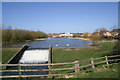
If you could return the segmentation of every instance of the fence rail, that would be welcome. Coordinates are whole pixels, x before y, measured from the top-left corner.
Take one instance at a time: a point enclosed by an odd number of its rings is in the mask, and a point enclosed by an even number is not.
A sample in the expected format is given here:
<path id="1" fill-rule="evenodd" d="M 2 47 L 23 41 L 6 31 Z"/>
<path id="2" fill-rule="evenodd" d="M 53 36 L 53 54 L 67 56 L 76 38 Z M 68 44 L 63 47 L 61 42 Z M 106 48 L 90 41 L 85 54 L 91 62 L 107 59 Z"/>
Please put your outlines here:
<path id="1" fill-rule="evenodd" d="M 118 58 L 119 59 L 114 59 L 114 58 L 120 57 L 120 55 L 115 55 L 113 56 L 108 56 L 96 58 L 92 58 L 88 60 L 82 61 L 77 61 L 65 63 L 54 63 L 50 64 L 52 63 L 44 64 L 0 64 L 1 67 L 12 66 L 16 66 L 19 68 L 16 70 L 3 70 L 5 69 L 1 70 L 0 71 L 1 72 L 18 72 L 18 75 L 3 76 L 0 76 L 0 78 L 12 78 L 27 77 L 34 77 L 49 76 L 55 76 L 66 75 L 64 74 L 52 74 L 51 71 L 55 71 L 68 70 L 74 70 L 74 73 L 66 73 L 69 74 L 78 74 L 76 73 L 80 72 L 81 69 L 88 67 L 92 67 L 93 68 L 88 70 L 91 70 L 96 68 L 96 65 L 105 63 L 108 68 L 111 64 L 109 62 L 115 61 L 119 61 L 120 59 Z M 26 72 L 30 72 L 31 71 L 35 71 L 33 72 L 38 71 L 49 71 L 49 74 L 45 75 L 24 75 L 21 73 Z M 49 69 L 22 69 L 23 66 L 49 66 L 48 68 Z M 65 68 L 58 68 L 52 69 L 50 66 L 63 65 L 70 65 L 68 64 L 73 64 L 74 66 L 73 67 Z M 90 64 L 85 65 L 81 65 L 81 63 L 85 63 L 86 62 L 90 62 Z M 100 60 L 98 59 L 102 59 L 103 60 L 99 62 L 95 62 L 96 60 Z"/>

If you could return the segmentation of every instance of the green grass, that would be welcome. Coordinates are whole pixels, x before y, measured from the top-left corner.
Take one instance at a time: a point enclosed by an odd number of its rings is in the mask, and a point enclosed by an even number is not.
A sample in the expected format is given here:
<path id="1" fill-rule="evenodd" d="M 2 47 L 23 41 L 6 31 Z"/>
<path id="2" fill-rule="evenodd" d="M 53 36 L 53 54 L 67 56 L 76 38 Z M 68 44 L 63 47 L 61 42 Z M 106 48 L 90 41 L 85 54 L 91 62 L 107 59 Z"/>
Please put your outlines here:
<path id="1" fill-rule="evenodd" d="M 107 48 L 110 52 L 114 50 L 113 49 L 116 44 L 116 42 L 100 42 L 102 43 L 98 43 L 98 44 L 103 46 Z"/>
<path id="2" fill-rule="evenodd" d="M 2 51 L 2 63 L 5 64 L 9 59 L 10 61 L 10 57 L 11 59 L 19 49 L 20 48 L 3 48 Z"/>
<path id="3" fill-rule="evenodd" d="M 99 48 L 91 48 L 93 47 L 85 48 L 81 48 L 71 49 L 67 48 L 69 49 L 63 48 L 53 48 L 53 52 L 52 59 L 53 63 L 58 63 L 71 62 L 79 60 L 80 61 L 89 60 L 87 59 L 96 58 L 103 57 L 103 56 L 111 54 L 113 52 L 113 48 L 115 45 L 115 43 L 113 42 L 106 42 L 102 43 L 99 43 L 97 44 L 102 45 L 107 48 L 106 50 L 102 48 L 98 49 Z M 72 67 L 75 65 L 66 65 L 68 66 L 64 65 L 60 65 L 62 66 L 52 66 L 52 68 L 65 68 Z M 65 71 L 55 71 L 52 73 L 61 73 L 70 72 L 74 72 L 74 70 L 67 70 Z M 91 62 L 89 62 L 80 64 L 81 65 L 91 64 L 89 63 Z M 97 62 L 102 61 L 100 60 L 96 60 L 98 61 L 94 61 Z M 90 68 L 92 67 L 87 67 Z"/>
<path id="4" fill-rule="evenodd" d="M 118 78 L 118 65 L 114 65 L 110 68 L 105 69 L 101 68 L 100 70 L 100 68 L 92 72 L 86 73 L 81 73 L 83 74 L 80 73 L 75 76 L 78 78 Z"/>
<path id="5" fill-rule="evenodd" d="M 52 58 L 53 62 L 54 63 L 69 62 L 75 61 L 78 60 L 82 61 L 87 59 L 99 57 L 104 56 L 110 54 L 113 50 L 114 45 L 115 47 L 115 43 L 109 42 L 105 42 L 107 43 L 100 43 L 98 44 L 104 45 L 107 49 L 108 50 L 100 49 L 94 49 L 90 48 L 84 49 L 79 49 L 79 47 L 76 51 L 76 49 L 74 50 L 69 50 L 57 48 L 53 49 L 53 60 Z"/>

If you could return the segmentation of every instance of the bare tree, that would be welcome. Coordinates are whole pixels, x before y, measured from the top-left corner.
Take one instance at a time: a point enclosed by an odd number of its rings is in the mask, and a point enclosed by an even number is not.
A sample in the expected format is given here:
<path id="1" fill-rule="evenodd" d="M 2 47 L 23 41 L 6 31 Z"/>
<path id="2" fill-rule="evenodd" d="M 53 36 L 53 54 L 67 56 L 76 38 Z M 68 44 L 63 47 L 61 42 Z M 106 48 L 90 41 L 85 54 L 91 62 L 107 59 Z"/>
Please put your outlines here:
<path id="1" fill-rule="evenodd" d="M 93 44 L 94 44 L 101 39 L 102 36 L 97 32 L 94 32 L 90 37 L 91 40 L 92 38 Z"/>
<path id="2" fill-rule="evenodd" d="M 109 31 L 105 28 L 99 28 L 94 31 L 96 32 L 104 32 Z"/>

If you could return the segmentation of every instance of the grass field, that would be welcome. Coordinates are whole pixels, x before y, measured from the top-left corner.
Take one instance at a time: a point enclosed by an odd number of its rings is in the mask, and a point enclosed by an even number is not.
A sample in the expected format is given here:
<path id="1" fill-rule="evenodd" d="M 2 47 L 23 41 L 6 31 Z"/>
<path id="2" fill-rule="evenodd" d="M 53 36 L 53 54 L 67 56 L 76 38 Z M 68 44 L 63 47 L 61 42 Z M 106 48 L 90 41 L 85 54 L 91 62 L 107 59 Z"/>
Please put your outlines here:
<path id="1" fill-rule="evenodd" d="M 81 48 L 71 49 L 67 49 L 61 48 L 63 49 L 59 48 L 53 48 L 53 56 L 52 54 L 53 58 L 52 60 L 54 64 L 55 63 L 68 62 L 70 62 L 78 60 L 82 61 L 88 59 L 93 58 L 100 57 L 111 54 L 113 52 L 113 48 L 115 45 L 115 43 L 107 42 L 105 43 L 100 43 L 98 44 L 102 45 L 108 49 L 104 50 L 106 49 L 100 49 L 96 48 L 95 50 L 95 48 L 91 48 L 91 47 L 84 49 L 86 48 Z"/>

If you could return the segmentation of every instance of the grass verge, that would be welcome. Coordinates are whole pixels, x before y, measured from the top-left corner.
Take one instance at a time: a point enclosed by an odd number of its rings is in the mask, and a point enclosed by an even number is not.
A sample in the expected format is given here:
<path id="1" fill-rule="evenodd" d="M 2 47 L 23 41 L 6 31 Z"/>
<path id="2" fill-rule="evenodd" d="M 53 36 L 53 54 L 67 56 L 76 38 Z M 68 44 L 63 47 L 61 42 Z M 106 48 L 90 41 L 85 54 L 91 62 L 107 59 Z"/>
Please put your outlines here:
<path id="1" fill-rule="evenodd" d="M 99 68 L 92 72 L 86 73 L 81 73 L 83 74 L 80 73 L 75 76 L 78 78 L 118 78 L 118 65 L 115 65 L 111 66 L 111 67 L 106 69 L 100 68 Z"/>

